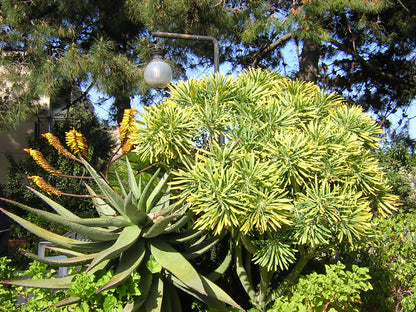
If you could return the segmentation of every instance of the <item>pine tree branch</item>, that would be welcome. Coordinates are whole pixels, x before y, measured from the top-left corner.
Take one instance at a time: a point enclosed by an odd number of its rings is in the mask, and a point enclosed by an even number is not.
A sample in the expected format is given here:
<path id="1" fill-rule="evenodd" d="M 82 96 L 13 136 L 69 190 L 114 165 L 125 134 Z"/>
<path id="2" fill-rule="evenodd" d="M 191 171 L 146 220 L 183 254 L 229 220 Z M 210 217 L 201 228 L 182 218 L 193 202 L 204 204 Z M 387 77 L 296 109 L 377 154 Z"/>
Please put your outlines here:
<path id="1" fill-rule="evenodd" d="M 279 38 L 275 41 L 263 49 L 260 49 L 253 57 L 253 61 L 250 65 L 253 67 L 257 67 L 258 63 L 264 58 L 266 54 L 277 48 L 280 45 L 285 42 L 294 37 L 294 33 L 288 33 Z"/>
<path id="2" fill-rule="evenodd" d="M 332 40 L 329 42 L 339 49 L 348 54 L 354 57 L 363 67 L 369 71 L 373 72 L 375 77 L 379 76 L 381 78 L 399 85 L 405 83 L 411 87 L 416 88 L 416 80 L 414 76 L 413 79 L 408 79 L 404 80 L 397 77 L 390 73 L 383 71 L 382 68 L 375 66 L 368 61 L 363 58 L 358 52 L 335 40 Z"/>
<path id="3" fill-rule="evenodd" d="M 399 3 L 403 8 L 404 9 L 408 12 L 410 12 L 410 10 L 403 4 L 401 0 L 398 0 Z"/>
<path id="4" fill-rule="evenodd" d="M 85 97 L 87 96 L 88 92 L 92 89 L 94 85 L 94 80 L 87 88 L 84 92 L 82 92 L 80 96 L 79 96 L 72 101 L 64 108 L 62 109 L 64 110 L 68 109 L 75 104 L 80 101 Z"/>

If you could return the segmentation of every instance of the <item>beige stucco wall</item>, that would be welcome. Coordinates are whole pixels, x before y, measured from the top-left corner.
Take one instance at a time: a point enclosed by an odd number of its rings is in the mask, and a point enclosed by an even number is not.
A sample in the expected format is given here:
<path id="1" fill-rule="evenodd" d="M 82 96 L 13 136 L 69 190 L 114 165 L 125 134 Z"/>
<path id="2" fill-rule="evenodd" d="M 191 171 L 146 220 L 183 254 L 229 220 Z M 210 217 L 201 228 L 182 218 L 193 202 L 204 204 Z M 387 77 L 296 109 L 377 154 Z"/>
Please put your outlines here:
<path id="1" fill-rule="evenodd" d="M 27 121 L 18 127 L 18 128 L 7 133 L 0 133 L 0 183 L 4 185 L 6 182 L 6 177 L 7 171 L 9 167 L 9 163 L 6 158 L 6 153 L 12 154 L 15 159 L 20 159 L 28 154 L 22 150 L 27 147 L 26 143 L 29 136 L 33 136 L 35 131 L 35 121 Z"/>

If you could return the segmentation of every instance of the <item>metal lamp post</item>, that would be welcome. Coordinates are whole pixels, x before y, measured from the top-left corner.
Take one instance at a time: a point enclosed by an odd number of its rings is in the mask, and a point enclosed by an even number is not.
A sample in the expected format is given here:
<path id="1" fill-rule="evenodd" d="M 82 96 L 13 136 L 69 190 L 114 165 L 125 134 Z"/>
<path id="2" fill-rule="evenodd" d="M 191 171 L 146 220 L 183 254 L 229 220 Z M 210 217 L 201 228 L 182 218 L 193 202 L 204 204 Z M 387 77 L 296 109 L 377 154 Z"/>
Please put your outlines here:
<path id="1" fill-rule="evenodd" d="M 153 58 L 151 62 L 146 66 L 144 74 L 144 78 L 146 83 L 150 86 L 154 88 L 165 88 L 170 81 L 172 77 L 172 72 L 169 65 L 164 61 L 161 55 L 161 46 L 157 44 L 152 52 L 153 54 Z M 217 39 L 211 36 L 194 35 L 174 33 L 162 32 L 152 32 L 151 35 L 155 37 L 171 38 L 178 39 L 195 40 L 199 40 L 212 41 L 214 48 L 214 73 L 219 72 L 219 44 Z"/>

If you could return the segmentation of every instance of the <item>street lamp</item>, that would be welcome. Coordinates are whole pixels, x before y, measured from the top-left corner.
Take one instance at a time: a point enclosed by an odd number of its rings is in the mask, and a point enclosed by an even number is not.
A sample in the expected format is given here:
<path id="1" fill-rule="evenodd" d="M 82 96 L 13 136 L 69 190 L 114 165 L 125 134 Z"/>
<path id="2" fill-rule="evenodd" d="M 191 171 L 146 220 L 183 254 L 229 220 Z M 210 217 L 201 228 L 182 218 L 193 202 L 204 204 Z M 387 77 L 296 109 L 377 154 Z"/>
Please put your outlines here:
<path id="1" fill-rule="evenodd" d="M 150 86 L 154 88 L 165 88 L 170 81 L 172 77 L 172 72 L 169 65 L 165 62 L 163 60 L 161 56 L 161 50 L 157 51 L 153 51 L 153 58 L 151 62 L 146 66 L 144 74 L 144 78 L 146 83 Z M 218 41 L 215 37 L 209 36 L 195 35 L 174 33 L 162 32 L 152 32 L 151 36 L 158 37 L 179 39 L 194 40 L 201 40 L 210 41 L 213 43 L 214 53 L 214 73 L 219 72 L 219 45 Z M 225 139 L 223 135 L 219 135 L 218 140 L 219 144 L 225 144 Z M 159 45 L 157 43 L 156 47 Z"/>
<path id="2" fill-rule="evenodd" d="M 156 44 L 155 48 L 152 50 L 153 58 L 151 62 L 146 66 L 144 73 L 144 77 L 145 81 L 150 87 L 158 89 L 164 88 L 168 85 L 171 80 L 172 76 L 172 72 L 170 66 L 163 60 L 162 55 L 162 47 L 158 44 Z M 214 46 L 214 71 L 215 73 L 219 72 L 219 44 L 216 38 L 210 36 L 194 35 L 174 33 L 162 32 L 152 32 L 151 36 L 157 37 L 172 38 L 176 39 L 197 40 L 205 40 L 212 41 Z"/>
<path id="3" fill-rule="evenodd" d="M 162 53 L 163 47 L 158 42 L 152 50 L 152 54 L 153 58 L 150 63 L 146 67 L 144 73 L 144 79 L 147 84 L 151 87 L 157 89 L 162 89 L 166 87 L 171 81 L 172 77 L 172 72 L 171 68 L 168 63 L 163 60 Z"/>

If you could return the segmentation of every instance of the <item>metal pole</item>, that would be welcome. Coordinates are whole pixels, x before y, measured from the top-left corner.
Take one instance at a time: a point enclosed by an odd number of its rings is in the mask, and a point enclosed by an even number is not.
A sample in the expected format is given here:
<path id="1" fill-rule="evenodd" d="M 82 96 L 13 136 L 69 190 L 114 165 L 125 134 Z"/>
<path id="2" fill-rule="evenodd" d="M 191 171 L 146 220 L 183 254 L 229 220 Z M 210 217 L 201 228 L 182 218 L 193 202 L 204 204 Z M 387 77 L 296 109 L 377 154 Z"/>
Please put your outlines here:
<path id="1" fill-rule="evenodd" d="M 215 37 L 209 36 L 198 35 L 186 34 L 172 33 L 166 32 L 162 32 L 156 31 L 158 32 L 152 32 L 151 35 L 155 37 L 171 38 L 178 39 L 195 40 L 199 40 L 212 41 L 214 48 L 214 71 L 215 73 L 219 72 L 219 45 L 218 41 Z"/>

